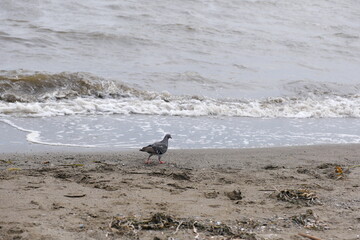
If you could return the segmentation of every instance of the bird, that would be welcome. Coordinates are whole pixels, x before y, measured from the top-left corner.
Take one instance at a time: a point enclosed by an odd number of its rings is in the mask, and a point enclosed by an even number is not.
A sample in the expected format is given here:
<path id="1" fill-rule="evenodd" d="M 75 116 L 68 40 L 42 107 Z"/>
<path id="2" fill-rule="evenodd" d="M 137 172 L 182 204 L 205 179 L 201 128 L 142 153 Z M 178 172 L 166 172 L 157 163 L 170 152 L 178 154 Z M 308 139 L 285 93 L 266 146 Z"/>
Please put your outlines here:
<path id="1" fill-rule="evenodd" d="M 162 164 L 166 162 L 161 161 L 161 159 L 162 155 L 166 153 L 168 148 L 168 142 L 169 138 L 172 138 L 170 134 L 166 134 L 163 139 L 163 140 L 154 143 L 144 147 L 139 150 L 145 152 L 146 152 L 150 155 L 145 163 L 148 164 L 150 163 L 150 159 L 153 155 L 157 155 L 159 163 Z"/>

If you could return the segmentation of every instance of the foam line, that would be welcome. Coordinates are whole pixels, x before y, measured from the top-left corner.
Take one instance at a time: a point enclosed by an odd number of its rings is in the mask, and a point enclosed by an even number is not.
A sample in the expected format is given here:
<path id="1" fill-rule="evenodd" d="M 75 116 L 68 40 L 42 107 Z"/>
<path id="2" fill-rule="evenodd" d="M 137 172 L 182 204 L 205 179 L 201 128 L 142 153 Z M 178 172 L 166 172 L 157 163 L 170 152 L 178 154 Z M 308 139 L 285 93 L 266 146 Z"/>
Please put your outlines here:
<path id="1" fill-rule="evenodd" d="M 5 119 L 0 119 L 0 122 L 2 122 L 20 131 L 27 133 L 26 138 L 27 141 L 32 143 L 45 145 L 56 146 L 78 147 L 91 148 L 97 147 L 94 145 L 83 145 L 71 144 L 55 143 L 45 142 L 40 140 L 40 132 L 38 131 L 27 129 L 24 128 L 17 125 L 9 120 Z"/>
<path id="2" fill-rule="evenodd" d="M 188 116 L 192 117 L 205 116 L 253 117 L 258 118 L 360 118 L 360 98 L 357 96 L 352 96 L 344 97 L 336 96 L 332 98 L 287 98 L 272 98 L 261 100 L 237 101 L 218 100 L 210 99 L 198 100 L 185 97 L 174 97 L 167 101 L 160 99 L 145 100 L 137 97 L 120 99 L 106 98 L 104 99 L 79 97 L 74 99 L 58 100 L 60 101 L 51 100 L 44 102 L 0 102 L 0 114 L 4 115 L 19 116 L 44 117 L 71 115 L 100 115 L 121 114 L 125 115 L 132 114 L 155 115 L 178 116 Z"/>

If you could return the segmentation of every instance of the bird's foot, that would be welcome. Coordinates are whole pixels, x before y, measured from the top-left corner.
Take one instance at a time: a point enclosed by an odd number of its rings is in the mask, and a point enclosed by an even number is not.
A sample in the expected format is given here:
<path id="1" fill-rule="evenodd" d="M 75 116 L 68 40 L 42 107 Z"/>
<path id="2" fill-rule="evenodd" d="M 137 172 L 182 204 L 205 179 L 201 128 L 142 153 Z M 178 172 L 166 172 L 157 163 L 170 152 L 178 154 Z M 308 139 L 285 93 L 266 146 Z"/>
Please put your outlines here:
<path id="1" fill-rule="evenodd" d="M 147 160 L 146 162 L 145 160 L 145 164 L 151 164 L 151 161 Z"/>
<path id="2" fill-rule="evenodd" d="M 159 161 L 160 164 L 164 164 L 166 162 L 162 161 Z"/>

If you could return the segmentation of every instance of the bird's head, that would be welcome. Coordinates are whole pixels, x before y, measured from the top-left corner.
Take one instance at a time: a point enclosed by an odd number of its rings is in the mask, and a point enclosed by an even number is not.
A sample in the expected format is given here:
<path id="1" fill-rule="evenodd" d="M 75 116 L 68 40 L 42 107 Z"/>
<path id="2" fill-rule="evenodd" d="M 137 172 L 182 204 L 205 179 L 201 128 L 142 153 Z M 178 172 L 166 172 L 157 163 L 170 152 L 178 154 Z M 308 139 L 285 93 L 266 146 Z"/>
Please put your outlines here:
<path id="1" fill-rule="evenodd" d="M 167 139 L 172 138 L 170 134 L 166 134 L 165 137 Z"/>

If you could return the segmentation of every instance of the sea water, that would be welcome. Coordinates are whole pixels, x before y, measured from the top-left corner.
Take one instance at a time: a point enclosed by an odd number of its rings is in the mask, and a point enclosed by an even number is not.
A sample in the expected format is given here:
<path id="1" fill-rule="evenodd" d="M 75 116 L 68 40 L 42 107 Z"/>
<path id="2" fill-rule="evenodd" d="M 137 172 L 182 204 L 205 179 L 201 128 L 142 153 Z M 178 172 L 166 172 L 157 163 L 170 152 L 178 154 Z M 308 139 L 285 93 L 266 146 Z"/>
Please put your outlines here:
<path id="1" fill-rule="evenodd" d="M 3 133 L 18 132 L 13 139 L 2 135 L 0 145 L 4 149 L 17 149 L 24 141 L 42 146 L 122 149 L 135 148 L 162 138 L 165 133 L 173 134 L 172 148 L 229 148 L 304 145 L 331 143 L 359 143 L 360 117 L 360 3 L 354 0 L 334 1 L 329 0 L 292 2 L 283 0 L 264 1 L 258 0 L 230 1 L 210 0 L 180 1 L 58 1 L 14 1 L 2 0 L 0 5 L 0 123 Z"/>

